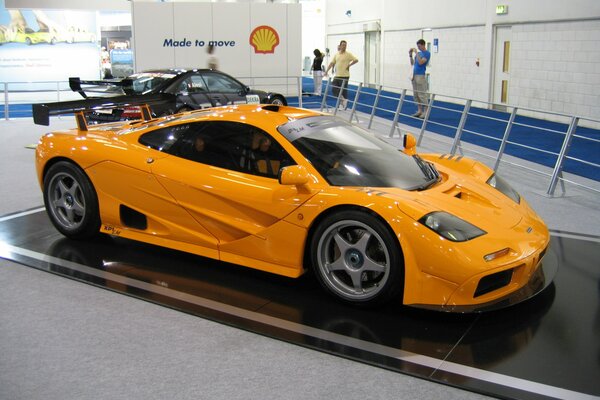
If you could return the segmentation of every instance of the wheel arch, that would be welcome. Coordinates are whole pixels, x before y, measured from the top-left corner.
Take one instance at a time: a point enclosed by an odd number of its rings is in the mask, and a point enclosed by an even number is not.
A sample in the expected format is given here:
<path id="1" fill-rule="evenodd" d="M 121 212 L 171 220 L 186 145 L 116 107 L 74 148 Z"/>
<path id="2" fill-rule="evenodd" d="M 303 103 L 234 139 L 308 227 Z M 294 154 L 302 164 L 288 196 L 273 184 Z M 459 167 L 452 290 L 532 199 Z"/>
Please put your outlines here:
<path id="1" fill-rule="evenodd" d="M 310 244 L 314 235 L 315 231 L 325 218 L 333 214 L 343 211 L 353 210 L 356 211 L 363 212 L 371 216 L 380 221 L 394 239 L 394 240 L 398 247 L 403 263 L 403 271 L 405 262 L 403 249 L 396 234 L 390 225 L 381 215 L 369 208 L 350 204 L 340 204 L 327 209 L 320 214 L 314 219 L 309 227 L 305 240 L 303 256 L 303 266 L 306 271 L 310 270 L 310 257 L 309 253 L 310 249 Z"/>
<path id="2" fill-rule="evenodd" d="M 86 171 L 75 161 L 66 157 L 54 157 L 45 164 L 42 171 L 41 182 L 44 200 L 44 205 L 52 223 L 59 232 L 68 237 L 75 239 L 87 239 L 97 236 L 100 232 L 101 221 L 98 195 L 93 183 Z M 61 200 L 55 203 L 50 193 L 55 193 L 53 187 L 55 179 L 62 180 L 65 174 L 72 183 L 68 189 L 62 190 L 59 196 Z M 78 211 L 65 212 L 64 209 L 70 209 L 72 205 L 78 202 L 75 198 L 82 200 L 79 204 Z M 63 196 L 64 192 L 69 192 L 68 196 Z"/>
<path id="3" fill-rule="evenodd" d="M 85 171 L 82 167 L 73 160 L 67 157 L 59 156 L 55 157 L 54 157 L 46 162 L 44 166 L 40 177 L 42 185 L 49 169 L 54 165 L 60 162 L 68 162 L 72 164 L 78 168 L 89 178 L 88 174 Z"/>

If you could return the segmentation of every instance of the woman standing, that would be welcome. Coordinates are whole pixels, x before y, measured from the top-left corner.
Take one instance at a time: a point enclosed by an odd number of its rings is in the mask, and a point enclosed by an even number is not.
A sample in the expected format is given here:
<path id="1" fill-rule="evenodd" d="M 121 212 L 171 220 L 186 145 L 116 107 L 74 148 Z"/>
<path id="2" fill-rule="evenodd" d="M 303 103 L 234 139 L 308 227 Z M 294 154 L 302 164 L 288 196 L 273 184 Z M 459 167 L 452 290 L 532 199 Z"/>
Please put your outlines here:
<path id="1" fill-rule="evenodd" d="M 323 55 L 318 48 L 313 51 L 315 57 L 311 69 L 313 73 L 314 83 L 314 94 L 321 97 L 322 90 L 323 68 L 322 64 L 323 60 Z"/>

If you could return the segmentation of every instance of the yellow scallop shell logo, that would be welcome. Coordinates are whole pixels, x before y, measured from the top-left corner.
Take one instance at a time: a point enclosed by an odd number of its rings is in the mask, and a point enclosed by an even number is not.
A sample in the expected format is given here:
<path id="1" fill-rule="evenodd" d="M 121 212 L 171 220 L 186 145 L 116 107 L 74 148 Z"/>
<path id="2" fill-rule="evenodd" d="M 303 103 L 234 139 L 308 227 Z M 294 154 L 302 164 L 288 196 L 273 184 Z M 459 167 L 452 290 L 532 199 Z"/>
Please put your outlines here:
<path id="1" fill-rule="evenodd" d="M 263 25 L 254 29 L 250 35 L 249 42 L 254 48 L 256 53 L 263 53 L 261 54 L 273 53 L 276 46 L 280 43 L 278 34 L 276 30 L 269 26 Z"/>

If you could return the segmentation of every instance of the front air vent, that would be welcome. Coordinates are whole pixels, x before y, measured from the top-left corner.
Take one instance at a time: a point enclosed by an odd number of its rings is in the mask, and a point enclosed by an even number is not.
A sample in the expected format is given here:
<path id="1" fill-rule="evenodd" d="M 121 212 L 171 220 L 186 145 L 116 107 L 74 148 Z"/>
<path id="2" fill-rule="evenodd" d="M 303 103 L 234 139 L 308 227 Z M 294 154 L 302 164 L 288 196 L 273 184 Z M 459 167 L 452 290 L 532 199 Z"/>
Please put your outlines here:
<path id="1" fill-rule="evenodd" d="M 510 269 L 503 271 L 489 275 L 484 277 L 480 280 L 474 295 L 475 298 L 486 294 L 506 286 L 511 282 L 513 273 L 513 269 Z"/>
<path id="2" fill-rule="evenodd" d="M 142 230 L 147 230 L 147 219 L 145 215 L 135 210 L 124 205 L 120 205 L 120 218 L 123 225 L 132 228 Z"/>

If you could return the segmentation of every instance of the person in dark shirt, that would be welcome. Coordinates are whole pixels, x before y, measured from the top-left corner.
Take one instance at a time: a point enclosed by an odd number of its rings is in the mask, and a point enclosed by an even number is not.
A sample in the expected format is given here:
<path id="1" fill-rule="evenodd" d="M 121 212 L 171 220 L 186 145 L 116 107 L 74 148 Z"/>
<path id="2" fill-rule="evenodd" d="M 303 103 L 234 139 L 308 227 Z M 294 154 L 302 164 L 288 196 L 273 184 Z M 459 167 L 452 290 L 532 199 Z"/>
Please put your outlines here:
<path id="1" fill-rule="evenodd" d="M 192 155 L 189 158 L 190 160 L 209 165 L 220 166 L 221 161 L 218 156 L 209 150 L 208 151 L 205 139 L 201 136 L 197 136 L 194 142 L 194 147 Z"/>
<path id="2" fill-rule="evenodd" d="M 313 72 L 314 84 L 314 95 L 321 96 L 322 90 L 323 68 L 323 55 L 319 49 L 314 49 L 313 53 L 315 57 L 312 64 L 311 71 Z"/>

